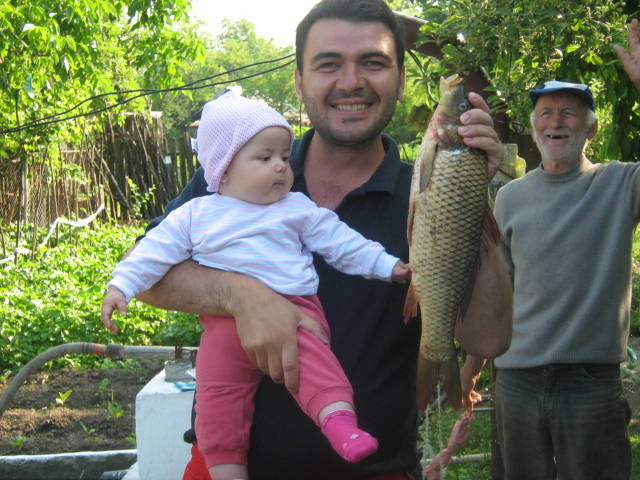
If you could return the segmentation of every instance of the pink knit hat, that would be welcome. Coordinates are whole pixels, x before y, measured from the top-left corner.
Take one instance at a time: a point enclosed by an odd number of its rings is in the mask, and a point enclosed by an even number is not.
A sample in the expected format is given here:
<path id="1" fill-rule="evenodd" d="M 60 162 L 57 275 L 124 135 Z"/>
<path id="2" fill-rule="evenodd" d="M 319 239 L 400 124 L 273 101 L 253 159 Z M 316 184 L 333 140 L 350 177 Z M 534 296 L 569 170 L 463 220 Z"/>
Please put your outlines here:
<path id="1" fill-rule="evenodd" d="M 293 141 L 293 133 L 285 118 L 273 109 L 263 103 L 240 96 L 228 91 L 218 98 L 205 104 L 197 132 L 198 160 L 204 169 L 204 177 L 207 183 L 207 191 L 217 193 L 221 179 L 235 155 L 248 141 L 258 133 L 266 128 L 274 126 L 286 128 L 289 132 Z"/>

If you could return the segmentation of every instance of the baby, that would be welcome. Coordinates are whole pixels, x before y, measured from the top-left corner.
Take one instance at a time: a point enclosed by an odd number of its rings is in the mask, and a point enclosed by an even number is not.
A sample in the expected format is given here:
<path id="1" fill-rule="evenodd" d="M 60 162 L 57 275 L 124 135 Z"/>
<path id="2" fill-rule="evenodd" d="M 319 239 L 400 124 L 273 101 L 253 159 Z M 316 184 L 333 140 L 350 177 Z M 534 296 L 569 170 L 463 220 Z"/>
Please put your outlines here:
<path id="1" fill-rule="evenodd" d="M 387 254 L 380 244 L 366 239 L 339 220 L 336 214 L 315 204 L 301 193 L 292 193 L 293 175 L 288 159 L 293 139 L 292 129 L 282 116 L 264 104 L 228 92 L 205 105 L 197 134 L 198 154 L 210 195 L 193 199 L 172 212 L 143 238 L 129 256 L 117 265 L 103 301 L 101 318 L 106 327 L 115 332 L 117 327 L 110 318 L 115 309 L 124 315 L 128 301 L 160 280 L 172 266 L 190 258 L 205 266 L 241 273 L 256 278 L 287 298 L 321 325 L 328 337 L 329 327 L 317 297 L 318 277 L 313 265 L 312 251 L 322 255 L 326 262 L 342 272 L 387 281 L 406 282 L 410 276 L 409 266 Z M 247 479 L 247 460 L 250 426 L 254 408 L 253 398 L 264 374 L 250 361 L 240 344 L 233 318 L 202 315 L 199 320 L 204 328 L 196 361 L 196 436 L 211 476 L 216 480 Z M 335 451 L 348 462 L 358 462 L 377 450 L 377 439 L 358 428 L 351 386 L 329 346 L 307 330 L 298 329 L 300 377 L 299 391 L 293 395 L 302 409 L 320 428 Z"/>

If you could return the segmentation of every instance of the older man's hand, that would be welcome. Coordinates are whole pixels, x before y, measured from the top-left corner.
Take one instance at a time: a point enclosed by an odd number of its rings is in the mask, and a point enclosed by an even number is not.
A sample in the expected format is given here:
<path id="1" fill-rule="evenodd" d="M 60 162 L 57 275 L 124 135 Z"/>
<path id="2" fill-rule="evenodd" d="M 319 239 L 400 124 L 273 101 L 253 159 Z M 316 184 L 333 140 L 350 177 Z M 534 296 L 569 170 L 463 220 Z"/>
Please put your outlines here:
<path id="1" fill-rule="evenodd" d="M 465 144 L 470 147 L 477 148 L 486 152 L 488 159 L 488 175 L 491 179 L 495 174 L 505 155 L 505 148 L 494 128 L 493 120 L 489 113 L 489 107 L 481 96 L 471 91 L 468 96 L 470 102 L 475 108 L 468 111 L 461 115 L 461 119 L 462 126 L 458 128 L 458 133 L 462 136 Z"/>
<path id="2" fill-rule="evenodd" d="M 636 87 L 640 89 L 640 37 L 638 23 L 638 19 L 632 19 L 629 26 L 629 51 L 626 51 L 621 45 L 614 45 L 614 48 L 630 80 Z"/>
<path id="3" fill-rule="evenodd" d="M 499 138 L 497 133 L 494 128 L 493 120 L 489 112 L 490 110 L 483 98 L 478 94 L 471 92 L 468 95 L 469 101 L 474 108 L 462 114 L 460 118 L 461 125 L 458 129 L 458 133 L 463 139 L 463 141 L 467 146 L 485 151 L 488 159 L 488 175 L 491 179 L 495 174 L 505 155 L 505 148 Z M 438 141 L 438 123 L 442 121 L 438 107 L 434 113 L 433 117 L 428 127 L 426 134 L 430 139 L 436 142 Z M 445 128 L 443 131 L 446 136 L 447 131 Z"/>

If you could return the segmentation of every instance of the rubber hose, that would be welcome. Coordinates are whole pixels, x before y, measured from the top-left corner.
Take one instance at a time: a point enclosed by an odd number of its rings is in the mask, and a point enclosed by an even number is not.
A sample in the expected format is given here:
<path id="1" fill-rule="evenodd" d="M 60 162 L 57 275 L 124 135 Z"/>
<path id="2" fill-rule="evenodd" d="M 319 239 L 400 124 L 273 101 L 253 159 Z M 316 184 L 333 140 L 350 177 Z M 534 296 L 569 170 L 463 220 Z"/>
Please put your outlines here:
<path id="1" fill-rule="evenodd" d="M 38 370 L 43 364 L 68 354 L 89 354 L 102 355 L 117 359 L 128 358 L 167 359 L 188 359 L 194 361 L 196 349 L 187 347 L 149 346 L 126 346 L 115 344 L 106 345 L 86 342 L 76 342 L 56 346 L 48 349 L 35 357 L 22 367 L 11 381 L 0 399 L 0 417 L 2 415 L 17 391 L 31 374 Z"/>

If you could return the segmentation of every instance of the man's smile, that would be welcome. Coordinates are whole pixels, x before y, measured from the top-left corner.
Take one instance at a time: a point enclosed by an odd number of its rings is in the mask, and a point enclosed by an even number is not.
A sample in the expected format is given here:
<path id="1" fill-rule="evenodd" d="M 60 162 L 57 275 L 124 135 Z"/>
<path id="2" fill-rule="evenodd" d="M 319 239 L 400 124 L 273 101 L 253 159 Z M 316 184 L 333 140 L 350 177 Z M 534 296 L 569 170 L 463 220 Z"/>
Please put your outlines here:
<path id="1" fill-rule="evenodd" d="M 336 110 L 345 111 L 355 111 L 353 112 L 361 111 L 365 110 L 370 105 L 362 103 L 360 104 L 336 104 L 332 105 L 332 107 L 338 109 Z"/>

